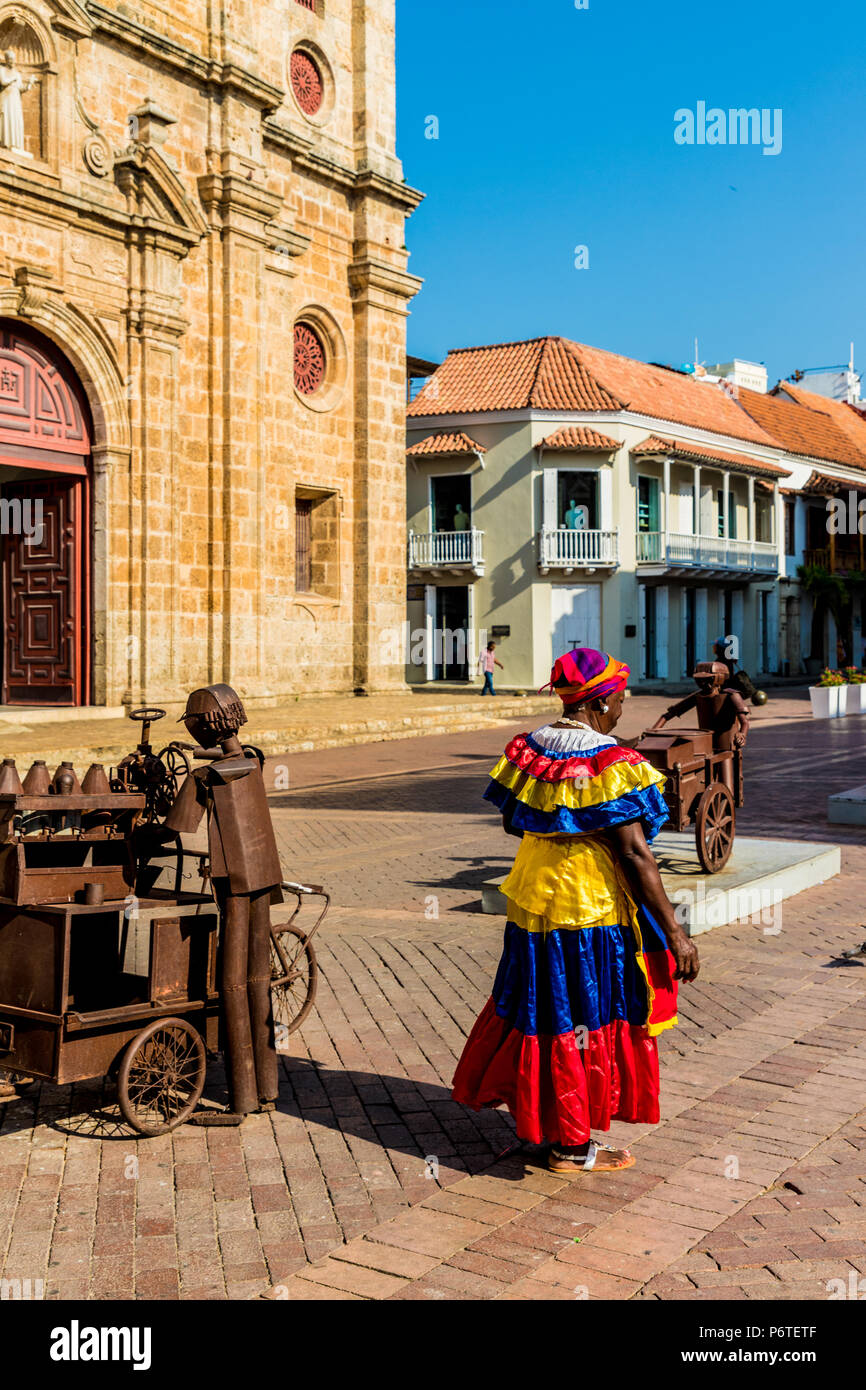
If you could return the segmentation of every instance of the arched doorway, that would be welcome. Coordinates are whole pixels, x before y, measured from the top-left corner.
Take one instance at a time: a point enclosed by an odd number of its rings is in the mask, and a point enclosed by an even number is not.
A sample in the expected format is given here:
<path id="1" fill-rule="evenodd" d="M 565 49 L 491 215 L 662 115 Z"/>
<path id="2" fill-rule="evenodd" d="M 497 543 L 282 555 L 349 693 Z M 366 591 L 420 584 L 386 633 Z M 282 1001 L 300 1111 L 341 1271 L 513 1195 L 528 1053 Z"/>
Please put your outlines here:
<path id="1" fill-rule="evenodd" d="M 27 326 L 0 319 L 0 599 L 2 603 L 3 639 L 0 655 L 0 703 L 11 705 L 81 705 L 90 700 L 91 480 L 90 460 L 92 432 L 87 402 L 72 368 L 50 341 Z"/>

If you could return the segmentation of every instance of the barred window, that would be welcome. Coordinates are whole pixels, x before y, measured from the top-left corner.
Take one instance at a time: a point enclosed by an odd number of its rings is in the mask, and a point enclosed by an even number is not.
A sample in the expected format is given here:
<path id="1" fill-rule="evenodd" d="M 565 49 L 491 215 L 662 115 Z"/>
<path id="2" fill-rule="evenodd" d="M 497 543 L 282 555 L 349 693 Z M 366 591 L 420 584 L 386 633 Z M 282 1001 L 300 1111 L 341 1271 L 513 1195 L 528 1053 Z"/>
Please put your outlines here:
<path id="1" fill-rule="evenodd" d="M 317 0 L 296 0 L 296 3 L 309 10 L 315 12 L 317 8 Z"/>
<path id="2" fill-rule="evenodd" d="M 311 536 L 312 500 L 296 499 L 295 558 L 296 582 L 296 591 L 307 593 L 312 589 L 312 559 Z"/>
<path id="3" fill-rule="evenodd" d="M 339 544 L 341 505 L 340 494 L 327 489 L 303 485 L 299 485 L 295 494 L 295 592 L 299 595 L 315 595 L 321 598 L 340 599 L 340 549 Z"/>

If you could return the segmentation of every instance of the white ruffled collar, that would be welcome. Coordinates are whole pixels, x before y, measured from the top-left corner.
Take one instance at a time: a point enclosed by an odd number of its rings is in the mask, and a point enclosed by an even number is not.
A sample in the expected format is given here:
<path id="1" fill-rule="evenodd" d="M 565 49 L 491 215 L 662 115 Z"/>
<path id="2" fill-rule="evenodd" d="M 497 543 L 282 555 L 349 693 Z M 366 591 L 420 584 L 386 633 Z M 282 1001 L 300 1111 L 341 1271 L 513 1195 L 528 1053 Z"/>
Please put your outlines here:
<path id="1" fill-rule="evenodd" d="M 550 724 L 546 724 L 533 732 L 531 736 L 537 744 L 556 753 L 579 753 L 592 749 L 617 745 L 617 739 L 599 733 L 588 725 L 582 724 L 575 727 L 555 728 Z"/>

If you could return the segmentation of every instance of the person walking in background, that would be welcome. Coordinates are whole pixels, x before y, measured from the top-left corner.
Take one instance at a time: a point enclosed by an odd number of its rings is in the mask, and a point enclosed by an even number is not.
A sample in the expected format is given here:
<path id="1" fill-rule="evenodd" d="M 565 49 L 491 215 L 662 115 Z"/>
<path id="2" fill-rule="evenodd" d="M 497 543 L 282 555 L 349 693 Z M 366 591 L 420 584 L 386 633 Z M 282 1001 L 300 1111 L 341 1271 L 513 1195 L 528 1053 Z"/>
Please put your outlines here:
<path id="1" fill-rule="evenodd" d="M 496 693 L 493 684 L 494 667 L 504 669 L 503 664 L 494 656 L 496 645 L 494 641 L 489 641 L 479 660 L 479 670 L 484 676 L 484 683 L 481 694 L 495 696 Z"/>
<path id="2" fill-rule="evenodd" d="M 592 1140 L 591 1129 L 606 1131 L 613 1120 L 652 1125 L 659 1122 L 658 1033 L 676 1024 L 677 980 L 694 981 L 699 969 L 698 952 L 678 922 L 648 845 L 670 815 L 660 791 L 665 779 L 637 751 L 608 736 L 621 715 L 629 668 L 605 653 L 580 647 L 555 661 L 549 688 L 563 700 L 563 716 L 530 734 L 515 737 L 493 769 L 485 797 L 501 810 L 505 831 L 522 838 L 515 862 L 501 889 L 508 903 L 504 945 L 492 992 L 465 1045 L 453 1082 L 453 1099 L 475 1110 L 507 1104 L 523 1144 L 551 1144 L 547 1166 L 559 1174 L 613 1171 L 633 1166 L 631 1153 Z"/>

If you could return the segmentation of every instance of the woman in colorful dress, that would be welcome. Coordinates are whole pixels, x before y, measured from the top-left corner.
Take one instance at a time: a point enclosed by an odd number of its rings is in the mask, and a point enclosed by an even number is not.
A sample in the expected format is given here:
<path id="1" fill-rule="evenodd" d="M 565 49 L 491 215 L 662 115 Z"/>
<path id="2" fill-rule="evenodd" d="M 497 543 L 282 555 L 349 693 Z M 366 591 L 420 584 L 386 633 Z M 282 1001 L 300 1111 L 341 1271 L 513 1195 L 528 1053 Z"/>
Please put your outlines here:
<path id="1" fill-rule="evenodd" d="M 648 1125 L 659 1121 L 658 1033 L 676 1024 L 677 980 L 694 981 L 699 969 L 697 950 L 675 918 L 649 844 L 669 817 L 660 789 L 664 779 L 641 754 L 609 737 L 621 714 L 630 667 L 594 649 L 579 648 L 555 661 L 549 686 L 564 702 L 560 720 L 512 740 L 493 770 L 485 796 L 501 810 L 505 829 L 523 840 L 502 891 L 508 901 L 505 941 L 491 996 L 469 1036 L 454 1077 L 453 1097 L 475 1110 L 506 1104 L 515 1120 L 518 1138 L 526 1144 L 551 1145 L 547 1164 L 555 1172 L 611 1171 L 633 1166 L 633 1155 L 592 1139 L 591 1129 L 607 1131 L 613 1119 Z"/>

